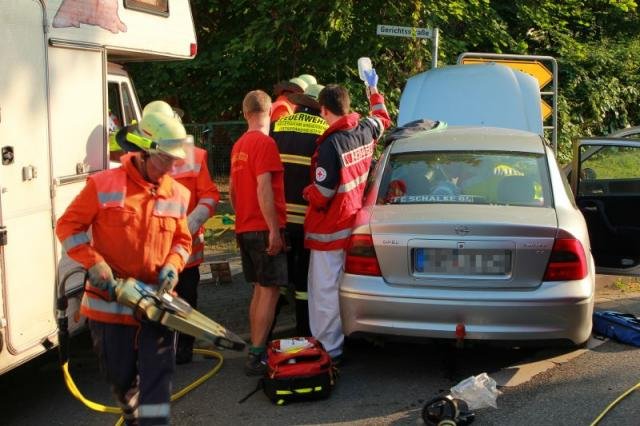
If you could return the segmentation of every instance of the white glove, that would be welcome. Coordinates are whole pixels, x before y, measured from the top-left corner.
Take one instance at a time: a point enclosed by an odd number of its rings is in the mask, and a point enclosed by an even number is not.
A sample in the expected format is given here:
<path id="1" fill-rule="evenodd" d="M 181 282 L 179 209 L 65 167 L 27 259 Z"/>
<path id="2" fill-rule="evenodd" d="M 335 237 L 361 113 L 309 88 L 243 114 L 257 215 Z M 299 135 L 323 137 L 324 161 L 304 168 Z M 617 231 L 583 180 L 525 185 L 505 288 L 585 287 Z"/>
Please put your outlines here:
<path id="1" fill-rule="evenodd" d="M 188 223 L 188 227 L 189 231 L 192 235 L 196 233 L 203 225 L 210 216 L 210 210 L 206 206 L 202 205 L 198 205 L 187 217 Z"/>

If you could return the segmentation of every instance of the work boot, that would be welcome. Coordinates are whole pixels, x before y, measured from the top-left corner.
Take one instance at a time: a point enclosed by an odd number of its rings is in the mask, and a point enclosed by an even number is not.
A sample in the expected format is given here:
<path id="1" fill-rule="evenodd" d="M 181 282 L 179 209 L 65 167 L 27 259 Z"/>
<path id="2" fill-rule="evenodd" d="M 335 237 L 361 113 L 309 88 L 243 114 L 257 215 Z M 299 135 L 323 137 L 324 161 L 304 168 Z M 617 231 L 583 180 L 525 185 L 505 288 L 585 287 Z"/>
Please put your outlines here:
<path id="1" fill-rule="evenodd" d="M 267 369 L 266 360 L 266 352 L 258 354 L 251 352 L 249 352 L 247 359 L 245 363 L 244 371 L 247 376 L 262 376 L 266 373 Z"/>

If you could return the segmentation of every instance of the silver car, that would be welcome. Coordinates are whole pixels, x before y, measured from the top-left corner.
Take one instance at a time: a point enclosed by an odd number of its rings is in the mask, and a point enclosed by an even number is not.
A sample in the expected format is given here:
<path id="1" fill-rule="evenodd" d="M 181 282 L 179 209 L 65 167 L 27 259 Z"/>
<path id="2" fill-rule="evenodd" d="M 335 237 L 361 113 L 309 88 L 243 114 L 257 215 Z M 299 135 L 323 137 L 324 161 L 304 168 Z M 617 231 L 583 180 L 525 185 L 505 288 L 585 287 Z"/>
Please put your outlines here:
<path id="1" fill-rule="evenodd" d="M 347 253 L 344 276 L 340 288 L 340 306 L 345 335 L 368 334 L 436 338 L 522 341 L 543 340 L 567 340 L 576 345 L 584 344 L 590 336 L 594 297 L 595 270 L 586 223 L 575 203 L 568 183 L 559 170 L 553 152 L 540 135 L 526 131 L 487 127 L 451 127 L 440 130 L 423 131 L 393 142 L 384 152 L 371 175 L 365 195 L 363 208 L 358 215 Z"/>
<path id="2" fill-rule="evenodd" d="M 553 152 L 543 137 L 540 92 L 535 78 L 495 63 L 476 65 L 458 65 L 433 69 L 410 78 L 400 99 L 399 124 L 406 129 L 409 123 L 428 117 L 447 122 L 451 127 L 405 133 L 408 137 L 391 142 L 370 174 L 361 211 L 356 219 L 347 253 L 344 276 L 340 288 L 340 307 L 345 335 L 369 334 L 412 337 L 520 341 L 565 340 L 579 346 L 589 339 L 594 301 L 595 272 L 619 275 L 640 275 L 640 142 L 635 137 L 639 128 L 624 129 L 612 138 L 584 139 L 574 145 L 573 164 L 561 174 Z"/>

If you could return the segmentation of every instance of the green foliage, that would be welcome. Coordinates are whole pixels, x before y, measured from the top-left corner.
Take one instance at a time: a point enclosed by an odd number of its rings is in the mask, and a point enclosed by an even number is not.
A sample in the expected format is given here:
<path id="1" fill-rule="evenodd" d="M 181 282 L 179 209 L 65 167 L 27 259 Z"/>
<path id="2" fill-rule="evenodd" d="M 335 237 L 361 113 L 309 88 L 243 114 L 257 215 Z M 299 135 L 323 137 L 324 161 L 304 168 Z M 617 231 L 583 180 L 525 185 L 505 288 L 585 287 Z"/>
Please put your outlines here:
<path id="1" fill-rule="evenodd" d="M 274 84 L 303 73 L 315 74 L 321 84 L 338 83 L 345 85 L 352 94 L 352 106 L 357 111 L 366 113 L 367 105 L 362 84 L 357 75 L 357 59 L 361 56 L 370 56 L 380 77 L 379 89 L 386 95 L 388 110 L 395 118 L 401 93 L 407 78 L 431 67 L 430 40 L 376 36 L 377 24 L 440 28 L 439 65 L 453 64 L 459 54 L 468 51 L 545 55 L 555 56 L 559 64 L 559 160 L 564 163 L 569 159 L 572 140 L 581 136 L 606 134 L 630 124 L 640 124 L 639 96 L 640 28 L 636 0 L 408 0 L 398 2 L 279 0 L 191 0 L 200 51 L 194 61 L 131 65 L 142 102 L 164 97 L 187 111 L 186 121 L 203 122 L 240 119 L 240 103 L 247 90 L 261 89 L 271 93 Z"/>
<path id="2" fill-rule="evenodd" d="M 633 148 L 604 147 L 599 151 L 582 162 L 582 169 L 589 168 L 595 173 L 595 178 L 600 179 L 637 179 L 640 175 L 640 150 Z"/>

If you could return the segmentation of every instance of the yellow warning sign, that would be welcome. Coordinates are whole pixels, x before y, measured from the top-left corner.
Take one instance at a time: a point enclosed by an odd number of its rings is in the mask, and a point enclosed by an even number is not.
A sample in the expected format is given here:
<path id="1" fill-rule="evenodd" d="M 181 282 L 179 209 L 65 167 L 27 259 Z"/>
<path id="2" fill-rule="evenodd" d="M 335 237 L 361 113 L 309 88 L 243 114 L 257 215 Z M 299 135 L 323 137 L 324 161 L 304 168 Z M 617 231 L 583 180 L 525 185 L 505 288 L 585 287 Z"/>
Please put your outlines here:
<path id="1" fill-rule="evenodd" d="M 541 112 L 543 121 L 545 120 L 552 114 L 553 110 L 551 106 L 547 104 L 544 100 L 541 100 Z"/>
<path id="2" fill-rule="evenodd" d="M 553 75 L 551 71 L 546 66 L 540 62 L 535 60 L 531 61 L 507 60 L 490 58 L 468 57 L 464 57 L 461 62 L 463 64 L 472 64 L 492 62 L 498 63 L 520 71 L 533 76 L 538 82 L 540 90 L 552 81 Z"/>

